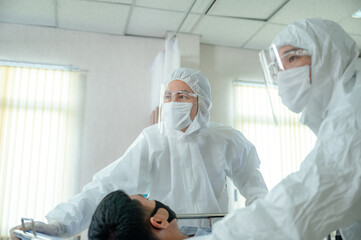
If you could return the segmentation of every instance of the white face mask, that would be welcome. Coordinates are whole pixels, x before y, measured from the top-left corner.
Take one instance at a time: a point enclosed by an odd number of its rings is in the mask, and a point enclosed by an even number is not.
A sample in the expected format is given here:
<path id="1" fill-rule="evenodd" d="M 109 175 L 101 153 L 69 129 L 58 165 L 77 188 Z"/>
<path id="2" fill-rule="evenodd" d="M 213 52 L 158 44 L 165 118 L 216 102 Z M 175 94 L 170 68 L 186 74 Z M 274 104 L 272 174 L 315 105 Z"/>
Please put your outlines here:
<path id="1" fill-rule="evenodd" d="M 177 130 L 181 130 L 188 126 L 192 123 L 192 121 L 190 117 L 190 113 L 193 105 L 193 103 L 173 102 L 168 102 L 170 103 L 165 103 L 163 106 L 163 118 L 165 122 L 166 125 L 173 129 Z"/>
<path id="2" fill-rule="evenodd" d="M 283 104 L 289 108 L 292 112 L 298 113 L 302 111 L 306 106 L 308 102 L 310 95 L 311 86 L 309 74 L 310 72 L 310 68 L 309 64 L 304 66 L 290 69 L 284 71 L 278 72 L 277 76 L 277 80 L 279 89 L 279 95 L 281 98 Z"/>

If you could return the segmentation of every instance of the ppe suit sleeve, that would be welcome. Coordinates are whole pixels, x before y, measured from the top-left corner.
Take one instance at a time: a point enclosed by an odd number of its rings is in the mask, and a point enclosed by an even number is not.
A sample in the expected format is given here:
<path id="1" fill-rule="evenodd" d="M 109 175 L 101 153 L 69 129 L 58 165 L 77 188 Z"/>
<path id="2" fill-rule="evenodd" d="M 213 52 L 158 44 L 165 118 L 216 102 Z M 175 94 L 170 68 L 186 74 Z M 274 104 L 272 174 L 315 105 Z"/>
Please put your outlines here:
<path id="1" fill-rule="evenodd" d="M 212 235 L 208 239 L 302 239 L 321 239 L 331 232 L 361 218 L 361 120 L 361 114 L 351 114 L 343 113 L 332 120 L 326 120 L 320 130 L 318 139 L 314 148 L 303 162 L 299 171 L 288 176 L 270 191 L 264 199 L 259 199 L 248 207 L 234 211 L 222 220 L 215 224 Z"/>
<path id="2" fill-rule="evenodd" d="M 246 205 L 248 205 L 258 198 L 264 197 L 268 191 L 262 175 L 259 170 L 260 162 L 258 155 L 254 146 L 239 132 L 237 132 L 238 134 L 235 141 L 233 146 L 235 153 L 235 157 L 228 156 L 228 158 L 233 160 L 230 165 L 231 169 L 230 177 L 237 188 L 240 192 L 242 196 L 246 197 Z"/>
<path id="3" fill-rule="evenodd" d="M 66 230 L 63 237 L 68 237 L 79 233 L 87 228 L 90 223 L 92 215 L 100 201 L 109 193 L 119 189 L 123 190 L 128 194 L 141 193 L 145 193 L 149 182 L 149 170 L 148 147 L 146 139 L 142 133 L 120 158 L 94 175 L 92 182 L 88 183 L 79 194 L 69 199 L 67 202 L 61 203 L 46 215 L 46 217 L 49 223 L 59 223 L 63 225 Z"/>

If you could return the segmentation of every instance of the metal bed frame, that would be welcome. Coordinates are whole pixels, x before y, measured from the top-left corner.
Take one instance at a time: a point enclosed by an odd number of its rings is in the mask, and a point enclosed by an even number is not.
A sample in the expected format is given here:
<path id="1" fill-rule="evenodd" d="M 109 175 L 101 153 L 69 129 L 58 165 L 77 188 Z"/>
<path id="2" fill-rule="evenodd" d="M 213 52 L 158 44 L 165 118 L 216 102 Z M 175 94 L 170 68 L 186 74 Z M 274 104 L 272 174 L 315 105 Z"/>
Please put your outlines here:
<path id="1" fill-rule="evenodd" d="M 177 214 L 177 219 L 181 220 L 194 219 L 209 219 L 210 227 L 211 229 L 213 226 L 213 219 L 218 218 L 222 218 L 228 214 L 225 213 L 208 213 L 204 214 Z M 40 237 L 42 238 L 37 238 L 37 234 L 35 229 L 34 220 L 30 218 L 21 218 L 22 226 L 24 230 L 25 228 L 24 222 L 27 221 L 31 221 L 31 230 L 34 232 L 31 234 L 25 232 L 25 231 L 21 230 L 17 230 L 17 233 L 19 233 L 18 237 L 23 236 L 24 238 L 22 239 L 39 239 L 44 240 L 49 238 Z M 328 240 L 334 240 L 332 239 L 339 240 L 343 240 L 337 231 L 331 233 L 325 238 Z M 74 236 L 74 239 L 80 239 L 80 236 Z M 30 238 L 26 238 L 26 235 L 30 236 Z M 335 236 L 331 235 L 335 234 Z"/>
<path id="2" fill-rule="evenodd" d="M 181 220 L 188 219 L 209 219 L 210 225 L 211 229 L 213 225 L 213 219 L 216 218 L 222 218 L 227 214 L 225 213 L 207 213 L 205 214 L 177 214 L 177 219 Z"/>
<path id="3" fill-rule="evenodd" d="M 211 213 L 207 214 L 177 214 L 177 219 L 183 220 L 184 219 L 209 219 L 210 225 L 211 229 L 213 225 L 213 219 L 216 218 L 222 218 L 226 215 L 228 215 L 225 213 Z M 333 238 L 331 233 L 325 238 L 328 240 L 342 240 L 341 236 L 340 236 L 337 232 Z"/>

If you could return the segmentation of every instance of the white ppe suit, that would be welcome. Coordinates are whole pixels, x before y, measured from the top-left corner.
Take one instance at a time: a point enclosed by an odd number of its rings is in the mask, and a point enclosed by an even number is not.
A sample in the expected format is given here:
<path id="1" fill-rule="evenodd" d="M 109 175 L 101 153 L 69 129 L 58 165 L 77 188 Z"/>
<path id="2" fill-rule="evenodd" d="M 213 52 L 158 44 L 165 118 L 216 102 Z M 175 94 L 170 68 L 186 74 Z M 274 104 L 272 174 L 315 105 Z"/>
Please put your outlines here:
<path id="1" fill-rule="evenodd" d="M 361 214 L 361 74 L 355 70 L 355 62 L 359 55 L 359 51 L 356 44 L 344 31 L 339 25 L 333 22 L 320 19 L 309 19 L 298 21 L 289 25 L 278 35 L 274 41 L 278 49 L 288 45 L 309 50 L 312 58 L 312 87 L 309 101 L 302 113 L 301 121 L 312 129 L 317 136 L 317 140 L 313 149 L 304 160 L 299 170 L 291 174 L 284 179 L 269 192 L 264 199 L 255 200 L 249 207 L 234 211 L 215 224 L 212 235 L 199 239 L 253 239 L 257 240 L 268 239 L 282 239 L 287 240 L 298 239 L 321 240 L 333 231 L 351 224 L 346 234 L 353 237 L 345 239 L 361 239 L 361 230 L 360 226 Z"/>
<path id="2" fill-rule="evenodd" d="M 228 212 L 228 200 L 226 182 L 226 176 L 230 177 L 243 196 L 250 202 L 265 195 L 267 191 L 263 178 L 258 169 L 260 163 L 254 146 L 238 131 L 218 124 L 208 123 L 211 104 L 210 84 L 206 76 L 197 70 L 189 69 L 176 69 L 170 76 L 167 83 L 176 79 L 184 81 L 198 96 L 198 113 L 186 132 L 167 129 L 163 124 L 160 128 L 156 125 L 146 128 L 120 158 L 94 175 L 92 182 L 86 185 L 81 193 L 73 197 L 67 202 L 59 204 L 46 217 L 49 223 L 59 223 L 65 226 L 66 232 L 63 236 L 70 236 L 79 233 L 88 227 L 93 213 L 103 197 L 114 190 L 121 189 L 128 194 L 148 193 L 149 198 L 158 200 L 169 206 L 178 214 L 193 213 L 213 213 Z"/>

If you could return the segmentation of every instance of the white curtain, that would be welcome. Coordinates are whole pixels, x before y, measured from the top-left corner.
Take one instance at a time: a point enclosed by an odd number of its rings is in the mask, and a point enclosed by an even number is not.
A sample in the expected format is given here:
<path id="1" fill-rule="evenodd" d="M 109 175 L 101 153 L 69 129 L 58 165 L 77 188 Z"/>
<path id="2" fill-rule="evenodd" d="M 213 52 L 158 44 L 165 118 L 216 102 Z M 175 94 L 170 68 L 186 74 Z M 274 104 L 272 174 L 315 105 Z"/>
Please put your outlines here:
<path id="1" fill-rule="evenodd" d="M 180 67 L 180 50 L 179 41 L 176 37 L 172 38 L 169 34 L 169 37 L 165 41 L 165 47 L 164 51 L 159 52 L 154 61 L 152 65 L 151 88 L 151 107 L 152 111 L 151 120 L 151 124 L 154 124 L 161 120 L 160 117 L 160 111 L 159 109 L 162 97 L 165 89 L 164 82 L 171 71 L 175 69 Z"/>
<path id="2" fill-rule="evenodd" d="M 315 142 L 316 138 L 312 131 L 305 126 L 299 123 L 300 115 L 292 113 L 282 104 L 278 94 L 278 88 L 269 89 L 276 116 L 278 118 L 279 126 L 275 125 L 266 89 L 264 86 L 240 82 L 235 82 L 234 87 L 234 127 L 242 132 L 256 147 L 261 163 L 261 171 L 269 190 L 275 186 L 280 181 L 289 174 L 299 169 L 300 164 L 313 147 Z"/>
<path id="3" fill-rule="evenodd" d="M 165 80 L 168 77 L 169 73 L 175 69 L 180 67 L 180 59 L 181 61 L 180 54 L 180 46 L 179 41 L 177 37 L 172 38 L 172 36 L 168 37 L 169 38 L 165 40 L 164 60 L 164 75 L 163 79 Z"/>
<path id="4" fill-rule="evenodd" d="M 10 227 L 20 224 L 21 217 L 28 217 L 45 222 L 44 215 L 60 202 L 68 199 L 73 193 L 74 179 L 74 172 L 76 168 L 76 162 L 81 115 L 82 85 L 78 73 L 69 71 L 37 69 L 33 68 L 0 66 L 0 197 L 0 237 L 6 237 Z"/>

